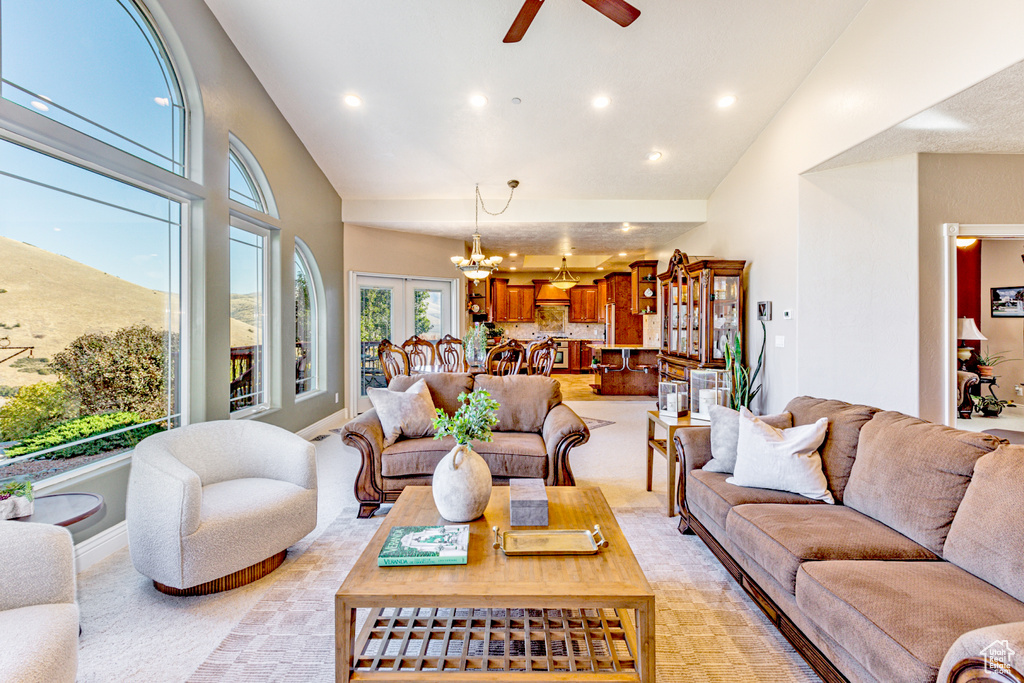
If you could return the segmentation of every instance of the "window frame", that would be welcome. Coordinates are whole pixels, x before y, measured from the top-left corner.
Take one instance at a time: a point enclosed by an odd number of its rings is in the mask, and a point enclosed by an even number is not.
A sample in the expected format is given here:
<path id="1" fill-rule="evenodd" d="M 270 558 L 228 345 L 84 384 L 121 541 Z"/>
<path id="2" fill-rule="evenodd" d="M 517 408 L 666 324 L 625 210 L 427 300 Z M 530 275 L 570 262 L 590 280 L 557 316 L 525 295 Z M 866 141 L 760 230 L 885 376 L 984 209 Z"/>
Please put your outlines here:
<path id="1" fill-rule="evenodd" d="M 315 258 L 309 246 L 300 237 L 295 237 L 295 258 L 302 261 L 310 278 L 309 287 L 311 292 L 312 328 L 313 332 L 312 336 L 313 342 L 312 355 L 313 376 L 310 388 L 303 392 L 298 392 L 296 383 L 295 403 L 298 403 L 326 392 L 323 379 L 326 374 L 326 363 L 324 350 L 327 346 L 326 335 L 326 322 L 323 313 L 322 303 L 325 298 L 321 275 Z M 293 282 L 297 275 L 293 273 Z"/>
<path id="2" fill-rule="evenodd" d="M 266 224 L 261 224 L 252 218 L 232 211 L 229 222 L 228 235 L 229 282 L 231 275 L 230 251 L 231 229 L 235 228 L 260 237 L 262 241 L 262 297 L 263 316 L 260 333 L 263 347 L 259 363 L 264 385 L 255 393 L 263 400 L 237 410 L 230 410 L 230 389 L 228 407 L 230 419 L 245 419 L 264 414 L 275 409 L 280 404 L 275 398 L 277 394 L 276 369 L 276 358 L 278 346 L 274 332 L 279 327 L 276 323 L 276 309 L 275 303 L 277 288 L 272 285 L 278 281 L 274 268 L 275 258 L 273 257 L 276 229 Z M 228 295 L 231 296 L 231 288 L 229 283 Z"/>
<path id="3" fill-rule="evenodd" d="M 248 211 L 254 211 L 258 214 L 264 215 L 279 219 L 276 202 L 267 177 L 255 156 L 243 142 L 233 133 L 229 131 L 228 168 L 228 199 L 233 206 L 242 207 Z M 263 208 L 254 208 L 231 197 L 230 174 L 231 163 L 230 159 L 233 155 L 247 176 L 247 183 L 255 192 Z"/>

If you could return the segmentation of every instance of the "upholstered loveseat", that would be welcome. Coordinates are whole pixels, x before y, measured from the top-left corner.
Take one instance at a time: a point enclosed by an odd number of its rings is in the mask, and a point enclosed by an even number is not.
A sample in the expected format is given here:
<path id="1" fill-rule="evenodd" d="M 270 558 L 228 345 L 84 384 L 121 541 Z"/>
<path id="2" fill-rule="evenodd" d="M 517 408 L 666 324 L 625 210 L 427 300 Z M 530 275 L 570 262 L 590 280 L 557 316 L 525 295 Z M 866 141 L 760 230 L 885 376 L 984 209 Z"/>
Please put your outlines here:
<path id="1" fill-rule="evenodd" d="M 1024 447 L 1011 446 L 990 435 L 962 431 L 862 405 L 802 397 L 788 403 L 794 426 L 829 418 L 828 434 L 819 451 L 835 506 L 781 491 L 734 486 L 725 480 L 731 475 L 701 469 L 711 458 L 711 428 L 698 426 L 675 432 L 684 465 L 678 494 L 683 511 L 680 531 L 694 531 L 822 677 L 830 681 L 965 681 L 984 667 L 990 644 L 1016 651 L 1018 671 L 1024 653 Z M 994 680 L 1020 681 L 1015 672 Z"/>
<path id="2" fill-rule="evenodd" d="M 406 391 L 421 377 L 425 380 L 434 406 L 451 415 L 459 408 L 458 395 L 482 388 L 501 404 L 491 443 L 473 442 L 472 446 L 490 466 L 494 484 L 503 485 L 511 478 L 539 478 L 550 486 L 575 484 L 569 461 L 569 450 L 589 440 L 589 430 L 572 409 L 562 403 L 559 383 L 550 377 L 518 375 L 503 377 L 462 373 L 432 373 L 423 375 L 394 377 L 388 385 L 391 391 Z M 436 465 L 456 444 L 450 436 L 436 441 L 433 437 L 400 438 L 390 446 L 384 447 L 384 433 L 376 411 L 372 409 L 345 424 L 342 434 L 344 442 L 360 451 L 362 463 L 355 485 L 355 495 L 360 505 L 359 517 L 369 517 L 384 503 L 395 501 L 406 485 L 429 485 Z"/>

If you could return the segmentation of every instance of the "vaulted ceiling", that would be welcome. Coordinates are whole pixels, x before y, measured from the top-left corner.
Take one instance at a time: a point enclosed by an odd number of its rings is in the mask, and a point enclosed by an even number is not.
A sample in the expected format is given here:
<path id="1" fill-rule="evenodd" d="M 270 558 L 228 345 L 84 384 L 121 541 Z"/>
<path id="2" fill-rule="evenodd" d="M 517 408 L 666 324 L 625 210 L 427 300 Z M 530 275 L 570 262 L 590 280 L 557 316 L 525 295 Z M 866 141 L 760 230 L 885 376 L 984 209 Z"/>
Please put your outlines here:
<path id="1" fill-rule="evenodd" d="M 501 209 L 507 196 L 506 180 L 522 182 L 507 213 L 496 219 L 480 213 L 485 248 L 550 254 L 575 247 L 579 253 L 604 253 L 611 247 L 639 251 L 705 221 L 707 197 L 862 7 L 866 0 L 631 0 L 642 14 L 630 27 L 621 28 L 579 0 L 547 0 L 521 43 L 501 43 L 521 5 L 520 0 L 303 0 L 205 0 L 342 198 L 345 222 L 466 239 L 473 228 L 473 186 L 479 182 L 489 210 Z M 737 99 L 729 108 L 716 104 L 727 94 Z M 344 96 L 358 95 L 361 106 L 347 106 Z M 484 107 L 471 104 L 473 94 L 488 98 Z M 603 109 L 592 104 L 599 95 L 611 100 Z M 655 150 L 663 155 L 655 162 L 646 157 Z M 640 227 L 622 232 L 624 221 Z"/>

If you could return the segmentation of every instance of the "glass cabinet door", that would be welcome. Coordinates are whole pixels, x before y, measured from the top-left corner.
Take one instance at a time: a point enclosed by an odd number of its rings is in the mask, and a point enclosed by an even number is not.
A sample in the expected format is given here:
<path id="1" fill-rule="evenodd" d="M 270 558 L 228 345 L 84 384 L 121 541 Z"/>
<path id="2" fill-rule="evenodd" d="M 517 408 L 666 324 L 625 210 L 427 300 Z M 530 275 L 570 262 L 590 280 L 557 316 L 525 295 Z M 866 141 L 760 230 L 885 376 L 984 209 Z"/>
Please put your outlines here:
<path id="1" fill-rule="evenodd" d="M 670 280 L 665 285 L 664 290 L 665 294 L 664 298 L 663 333 L 663 337 L 662 344 L 664 349 L 670 352 L 677 352 L 677 337 L 676 330 L 678 315 L 678 287 L 674 281 Z"/>
<path id="2" fill-rule="evenodd" d="M 711 291 L 713 332 L 712 339 L 712 359 L 717 360 L 725 360 L 725 348 L 733 342 L 739 330 L 739 296 L 740 278 L 736 276 L 721 276 L 713 275 Z"/>
<path id="3" fill-rule="evenodd" d="M 701 327 L 700 275 L 688 276 L 687 280 L 689 307 L 689 317 L 687 329 L 688 342 L 687 349 L 687 355 L 692 358 L 699 358 L 700 347 Z"/>
<path id="4" fill-rule="evenodd" d="M 678 353 L 686 353 L 688 336 L 689 312 L 688 308 L 689 304 L 687 295 L 688 289 L 685 273 L 681 273 L 676 279 L 678 286 L 676 305 L 677 312 L 676 323 L 677 346 L 676 349 Z"/>

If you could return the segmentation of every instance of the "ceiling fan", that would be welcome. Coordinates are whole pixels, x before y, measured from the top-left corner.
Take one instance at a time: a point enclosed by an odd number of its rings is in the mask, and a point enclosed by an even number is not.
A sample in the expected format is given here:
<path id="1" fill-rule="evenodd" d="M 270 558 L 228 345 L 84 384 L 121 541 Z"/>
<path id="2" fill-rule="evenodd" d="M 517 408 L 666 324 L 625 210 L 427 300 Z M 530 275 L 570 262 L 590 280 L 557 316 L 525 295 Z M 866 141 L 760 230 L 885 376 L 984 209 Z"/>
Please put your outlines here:
<path id="1" fill-rule="evenodd" d="M 640 15 L 640 11 L 624 0 L 582 0 L 587 4 L 624 28 L 628 26 Z M 526 0 L 502 42 L 507 43 L 520 42 L 545 0 Z"/>

